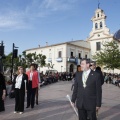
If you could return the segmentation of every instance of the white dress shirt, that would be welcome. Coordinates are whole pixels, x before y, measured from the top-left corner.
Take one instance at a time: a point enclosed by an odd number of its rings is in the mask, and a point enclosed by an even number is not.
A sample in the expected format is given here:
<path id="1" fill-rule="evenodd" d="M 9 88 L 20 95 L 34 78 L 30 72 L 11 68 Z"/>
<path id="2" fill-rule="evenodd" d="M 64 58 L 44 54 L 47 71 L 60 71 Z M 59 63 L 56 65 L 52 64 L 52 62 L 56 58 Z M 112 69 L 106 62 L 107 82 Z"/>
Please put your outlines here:
<path id="1" fill-rule="evenodd" d="M 16 82 L 15 87 L 16 88 L 20 89 L 21 87 L 22 80 L 23 74 L 20 75 L 19 74 L 16 78 Z"/>
<path id="2" fill-rule="evenodd" d="M 91 71 L 91 69 L 90 69 L 86 71 L 85 71 L 87 75 L 88 76 Z"/>
<path id="3" fill-rule="evenodd" d="M 32 81 L 33 73 L 34 72 L 30 72 L 30 81 Z"/>
<path id="4" fill-rule="evenodd" d="M 90 69 L 86 71 L 83 71 L 82 79 L 83 83 L 83 87 L 86 87 L 86 82 L 89 75 L 91 71 L 91 69 Z"/>

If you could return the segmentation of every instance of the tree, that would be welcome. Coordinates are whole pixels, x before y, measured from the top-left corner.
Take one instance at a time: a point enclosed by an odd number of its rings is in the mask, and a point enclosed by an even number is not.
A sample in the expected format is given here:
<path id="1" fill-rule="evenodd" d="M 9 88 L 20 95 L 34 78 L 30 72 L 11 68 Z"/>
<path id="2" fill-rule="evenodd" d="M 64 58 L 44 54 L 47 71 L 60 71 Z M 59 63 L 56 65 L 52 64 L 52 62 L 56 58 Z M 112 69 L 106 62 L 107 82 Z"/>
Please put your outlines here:
<path id="1" fill-rule="evenodd" d="M 103 43 L 103 49 L 98 52 L 96 52 L 96 53 L 93 57 L 94 60 L 96 60 L 97 64 L 101 66 L 105 66 L 106 68 L 111 69 L 114 71 L 114 69 L 119 69 L 120 67 L 120 52 L 118 44 L 116 41 L 110 41 L 112 42 L 107 42 Z"/>
<path id="2" fill-rule="evenodd" d="M 12 57 L 12 53 L 11 53 L 7 55 L 5 55 L 5 59 L 3 59 L 3 64 L 5 71 L 7 68 L 11 68 Z M 17 66 L 20 66 L 21 65 L 19 61 L 19 57 L 15 58 L 14 59 L 14 67 L 13 65 L 14 70 L 17 70 Z"/>
<path id="3" fill-rule="evenodd" d="M 53 65 L 51 61 L 50 63 L 46 64 L 46 68 L 47 66 L 49 70 L 49 68 L 53 69 L 54 65 L 54 63 Z"/>
<path id="4" fill-rule="evenodd" d="M 40 66 L 45 66 L 46 65 L 45 58 L 46 60 L 46 56 L 41 54 L 36 54 L 36 52 L 34 53 L 30 53 L 26 54 L 26 52 L 23 52 L 23 61 L 25 61 L 27 66 L 27 68 L 30 64 L 35 63 L 39 65 Z"/>
<path id="5" fill-rule="evenodd" d="M 46 60 L 46 56 L 41 54 L 38 54 L 37 57 L 37 61 L 36 59 L 37 65 L 38 63 L 41 67 L 46 65 L 45 58 Z"/>
<path id="6" fill-rule="evenodd" d="M 45 63 L 46 56 L 41 54 L 36 55 L 38 54 L 35 53 L 37 52 L 33 53 L 26 54 L 25 50 L 22 54 L 23 55 L 20 55 L 16 58 L 14 58 L 14 67 L 13 65 L 14 71 L 16 71 L 18 66 L 24 66 L 22 67 L 26 68 L 30 66 L 30 64 L 35 63 L 40 65 L 38 66 L 45 66 L 46 62 Z M 6 55 L 4 60 L 3 61 L 3 65 L 5 69 L 10 68 L 11 68 L 11 64 L 12 54 L 11 52 L 10 54 Z"/>

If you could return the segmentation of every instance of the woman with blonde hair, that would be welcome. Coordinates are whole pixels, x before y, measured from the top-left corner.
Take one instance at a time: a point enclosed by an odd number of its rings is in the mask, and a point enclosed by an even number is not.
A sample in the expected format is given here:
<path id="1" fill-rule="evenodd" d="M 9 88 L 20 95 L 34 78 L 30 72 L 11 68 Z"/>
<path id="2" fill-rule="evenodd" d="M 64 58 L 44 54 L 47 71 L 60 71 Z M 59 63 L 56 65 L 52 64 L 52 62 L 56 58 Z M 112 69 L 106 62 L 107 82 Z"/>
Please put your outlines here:
<path id="1" fill-rule="evenodd" d="M 15 92 L 15 109 L 14 113 L 18 113 L 18 111 L 21 115 L 24 111 L 24 106 L 25 92 L 25 87 L 27 89 L 28 76 L 25 74 L 22 66 L 19 66 L 18 69 L 18 71 L 15 77 L 14 78 L 12 88 L 12 90 L 16 91 Z"/>

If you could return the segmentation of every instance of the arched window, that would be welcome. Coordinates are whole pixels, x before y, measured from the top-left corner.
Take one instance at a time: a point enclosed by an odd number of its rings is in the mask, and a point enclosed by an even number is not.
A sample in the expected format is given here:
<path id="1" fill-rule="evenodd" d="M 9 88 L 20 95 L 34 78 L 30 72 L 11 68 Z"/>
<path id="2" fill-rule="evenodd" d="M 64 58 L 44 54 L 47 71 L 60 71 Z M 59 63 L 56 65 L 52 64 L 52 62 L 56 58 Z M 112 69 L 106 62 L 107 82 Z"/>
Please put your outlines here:
<path id="1" fill-rule="evenodd" d="M 98 12 L 97 17 L 99 17 L 99 13 Z"/>
<path id="2" fill-rule="evenodd" d="M 95 29 L 98 29 L 98 25 L 99 24 L 95 23 Z"/>
<path id="3" fill-rule="evenodd" d="M 104 27 L 103 26 L 101 21 L 100 24 L 100 28 Z"/>

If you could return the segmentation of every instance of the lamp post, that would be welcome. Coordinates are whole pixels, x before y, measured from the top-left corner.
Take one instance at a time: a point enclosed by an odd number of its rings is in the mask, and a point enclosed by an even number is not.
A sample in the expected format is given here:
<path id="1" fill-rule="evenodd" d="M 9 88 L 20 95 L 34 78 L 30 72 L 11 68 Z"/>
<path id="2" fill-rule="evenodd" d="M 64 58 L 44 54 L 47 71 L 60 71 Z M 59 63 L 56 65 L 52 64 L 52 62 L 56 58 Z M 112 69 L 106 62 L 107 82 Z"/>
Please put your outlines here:
<path id="1" fill-rule="evenodd" d="M 0 71 L 3 72 L 4 72 L 3 69 L 3 61 L 2 60 L 4 56 L 4 45 L 2 44 L 4 44 L 2 40 L 0 47 Z"/>
<path id="2" fill-rule="evenodd" d="M 18 57 L 17 56 L 17 52 L 16 52 L 16 56 L 15 54 L 15 51 L 18 51 L 16 50 L 18 49 L 14 49 L 19 47 L 16 47 L 14 43 L 13 44 L 12 50 L 12 54 L 11 67 L 11 82 L 12 80 L 13 69 L 14 63 L 14 58 Z"/>

